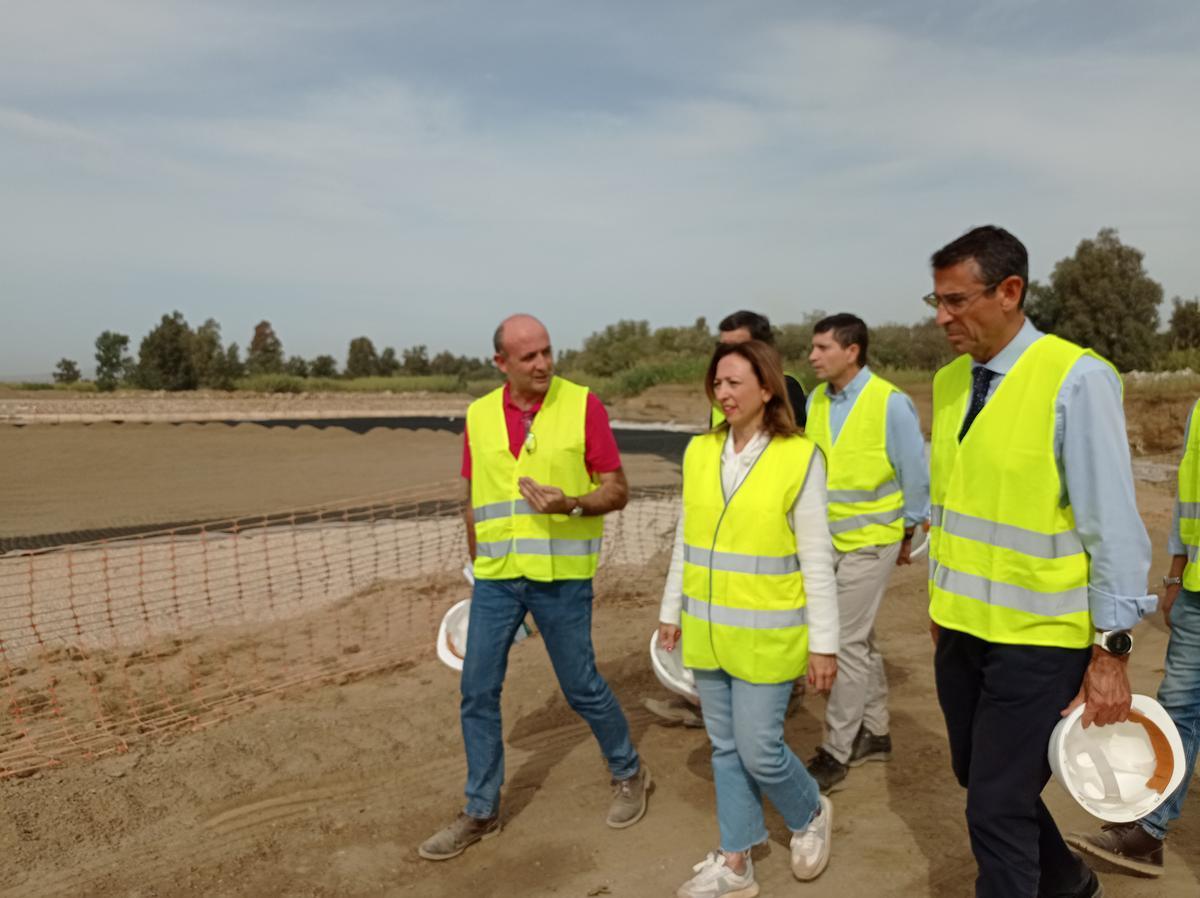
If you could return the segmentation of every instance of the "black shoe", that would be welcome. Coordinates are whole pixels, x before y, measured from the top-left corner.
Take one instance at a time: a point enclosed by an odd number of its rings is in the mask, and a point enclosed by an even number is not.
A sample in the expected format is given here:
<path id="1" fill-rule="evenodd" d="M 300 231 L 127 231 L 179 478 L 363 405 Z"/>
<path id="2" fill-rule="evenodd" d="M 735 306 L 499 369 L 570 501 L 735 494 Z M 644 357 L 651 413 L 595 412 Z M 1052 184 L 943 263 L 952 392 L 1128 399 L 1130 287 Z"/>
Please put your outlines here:
<path id="1" fill-rule="evenodd" d="M 806 763 L 807 770 L 817 783 L 821 792 L 827 794 L 839 790 L 848 773 L 849 765 L 840 762 L 823 748 L 818 748 L 815 756 Z"/>
<path id="2" fill-rule="evenodd" d="M 849 767 L 856 767 L 868 761 L 889 761 L 892 756 L 892 743 L 889 734 L 879 735 L 872 734 L 865 727 L 861 727 L 854 740 L 849 758 L 847 763 Z"/>

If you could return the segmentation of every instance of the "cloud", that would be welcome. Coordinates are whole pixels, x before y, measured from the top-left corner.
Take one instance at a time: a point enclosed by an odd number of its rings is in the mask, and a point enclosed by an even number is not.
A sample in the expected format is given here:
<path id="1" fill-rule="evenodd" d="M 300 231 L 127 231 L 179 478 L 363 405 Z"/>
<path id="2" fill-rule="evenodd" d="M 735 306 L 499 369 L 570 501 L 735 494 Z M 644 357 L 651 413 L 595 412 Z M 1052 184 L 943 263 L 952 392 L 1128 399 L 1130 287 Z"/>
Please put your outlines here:
<path id="1" fill-rule="evenodd" d="M 0 35 L 0 180 L 6 208 L 0 257 L 14 288 L 86 346 L 102 326 L 139 332 L 177 305 L 196 320 L 216 316 L 231 337 L 268 316 L 296 352 L 338 352 L 350 335 L 384 333 L 376 342 L 476 351 L 492 320 L 513 305 L 559 311 L 566 346 L 621 315 L 673 323 L 751 303 L 786 321 L 813 307 L 855 307 L 872 320 L 915 319 L 929 250 L 973 223 L 1001 219 L 1024 237 L 1044 267 L 1105 224 L 1150 252 L 1151 271 L 1173 292 L 1196 292 L 1200 274 L 1192 260 L 1200 185 L 1191 173 L 1200 124 L 1190 112 L 1200 76 L 1194 55 L 1153 49 L 1142 40 L 1046 48 L 1005 34 L 981 40 L 998 22 L 966 18 L 957 31 L 897 24 L 877 8 L 799 16 L 789 3 L 770 16 L 732 16 L 720 6 L 656 7 L 645 28 L 620 6 L 575 14 L 532 3 L 485 27 L 471 5 L 352 5 L 88 3 L 68 7 L 39 3 Z M 69 350 L 55 343 L 16 367 L 32 370 Z M 31 341 L 9 331 L 0 352 L 29 354 Z M 1037 14 L 1017 4 L 1013 20 Z"/>

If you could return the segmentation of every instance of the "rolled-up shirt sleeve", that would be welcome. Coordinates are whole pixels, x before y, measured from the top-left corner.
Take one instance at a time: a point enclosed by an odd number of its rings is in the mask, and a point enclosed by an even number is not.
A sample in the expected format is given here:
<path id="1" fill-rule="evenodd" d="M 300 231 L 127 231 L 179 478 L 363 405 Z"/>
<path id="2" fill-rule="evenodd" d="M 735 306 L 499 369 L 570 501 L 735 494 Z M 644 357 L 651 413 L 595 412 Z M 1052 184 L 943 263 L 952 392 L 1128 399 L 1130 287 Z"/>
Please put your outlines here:
<path id="1" fill-rule="evenodd" d="M 903 513 L 906 526 L 917 526 L 930 518 L 930 484 L 929 469 L 925 456 L 924 440 L 916 410 L 910 398 L 902 393 L 895 392 L 889 396 L 886 425 L 886 449 L 889 461 L 896 472 L 903 496 Z"/>
<path id="2" fill-rule="evenodd" d="M 1056 447 L 1066 495 L 1073 509 L 1077 533 L 1090 559 L 1089 602 L 1094 626 L 1100 630 L 1129 629 L 1156 607 L 1157 598 L 1145 592 L 1151 560 L 1150 540 L 1138 512 L 1118 376 L 1107 364 L 1086 356 L 1073 366 L 1059 392 L 1056 411 Z"/>
<path id="3" fill-rule="evenodd" d="M 1176 499 L 1174 503 L 1172 522 L 1168 538 L 1168 551 L 1170 555 L 1186 555 L 1187 550 L 1182 538 L 1180 526 L 1181 509 L 1178 484 L 1176 494 Z M 1195 407 L 1194 405 L 1188 416 L 1184 434 L 1185 455 L 1187 446 L 1190 440 L 1190 435 Z"/>

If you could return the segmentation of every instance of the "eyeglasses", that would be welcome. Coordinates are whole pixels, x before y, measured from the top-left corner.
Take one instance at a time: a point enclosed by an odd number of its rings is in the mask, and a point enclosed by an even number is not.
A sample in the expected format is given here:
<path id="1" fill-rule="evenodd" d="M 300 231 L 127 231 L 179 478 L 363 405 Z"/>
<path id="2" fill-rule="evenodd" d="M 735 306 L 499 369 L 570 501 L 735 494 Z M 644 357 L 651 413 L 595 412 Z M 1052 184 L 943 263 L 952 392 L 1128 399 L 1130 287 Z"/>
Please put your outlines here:
<path id="1" fill-rule="evenodd" d="M 929 307 L 935 311 L 942 305 L 951 316 L 958 316 L 963 312 L 979 297 L 994 290 L 1003 280 L 983 287 L 969 294 L 952 294 L 948 296 L 939 297 L 936 292 L 932 292 L 922 297 L 922 301 Z"/>

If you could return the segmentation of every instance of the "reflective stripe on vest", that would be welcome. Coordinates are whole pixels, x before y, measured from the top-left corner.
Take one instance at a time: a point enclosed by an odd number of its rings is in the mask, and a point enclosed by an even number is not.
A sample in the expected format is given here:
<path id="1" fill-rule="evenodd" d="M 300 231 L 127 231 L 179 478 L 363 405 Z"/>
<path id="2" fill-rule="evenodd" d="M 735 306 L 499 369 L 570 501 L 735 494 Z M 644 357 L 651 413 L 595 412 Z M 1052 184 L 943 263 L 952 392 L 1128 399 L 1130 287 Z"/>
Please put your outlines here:
<path id="1" fill-rule="evenodd" d="M 543 582 L 591 578 L 595 572 L 602 543 L 603 517 L 537 514 L 521 495 L 517 483 L 525 475 L 540 483 L 557 487 L 569 496 L 585 495 L 596 488 L 585 463 L 587 389 L 555 376 L 530 428 L 537 440 L 522 447 L 517 459 L 512 456 L 505 417 L 503 387 L 473 402 L 467 412 L 467 432 L 472 461 L 471 500 L 476 540 L 475 576 L 479 579 L 512 579 L 520 576 Z"/>
<path id="2" fill-rule="evenodd" d="M 593 540 L 557 539 L 535 539 L 526 538 L 492 542 L 476 542 L 477 555 L 489 558 L 501 558 L 510 554 L 546 556 L 567 556 L 574 557 L 598 554 L 602 546 L 602 540 L 598 538 Z"/>
<path id="3" fill-rule="evenodd" d="M 1082 648 L 1092 643 L 1092 629 L 1088 601 L 1088 559 L 1075 528 L 1072 508 L 1061 505 L 1063 490 L 1054 453 L 1055 405 L 1061 384 L 1077 360 L 1088 352 L 1055 336 L 1043 336 L 1025 351 L 1001 381 L 960 444 L 958 438 L 971 390 L 971 359 L 963 355 L 939 371 L 934 378 L 934 418 L 931 444 L 930 615 L 936 623 L 992 642 Z"/>
<path id="4" fill-rule="evenodd" d="M 941 527 L 945 533 L 1017 551 L 1024 554 L 1046 559 L 1063 558 L 1083 552 L 1084 548 L 1075 531 L 1066 531 L 1054 534 L 1045 534 L 1022 528 L 974 517 L 956 512 L 944 512 L 943 506 L 933 506 L 931 510 L 931 526 Z"/>
<path id="5" fill-rule="evenodd" d="M 725 552 L 715 552 L 685 544 L 684 551 L 685 562 L 704 567 L 710 567 L 714 570 L 736 572 L 751 574 L 776 575 L 795 573 L 801 569 L 795 553 L 781 557 L 764 557 Z"/>
<path id="6" fill-rule="evenodd" d="M 1200 555 L 1200 430 L 1197 426 L 1197 411 L 1200 407 L 1199 400 L 1193 408 L 1185 441 L 1185 451 L 1178 470 L 1179 526 L 1179 535 L 1186 548 L 1187 560 L 1182 579 L 1184 587 L 1193 592 L 1200 591 L 1200 567 L 1196 564 Z"/>
<path id="7" fill-rule="evenodd" d="M 806 608 L 771 610 L 738 608 L 719 604 L 712 604 L 690 596 L 684 595 L 683 611 L 695 618 L 701 618 L 715 624 L 750 629 L 766 630 L 804 626 L 806 622 Z"/>
<path id="8" fill-rule="evenodd" d="M 779 683 L 794 679 L 807 669 L 807 631 L 803 574 L 796 557 L 796 542 L 787 517 L 803 485 L 815 446 L 802 436 L 773 437 L 727 501 L 721 485 L 721 458 L 727 432 L 698 435 L 689 442 L 683 464 L 684 608 L 682 616 L 683 663 L 691 668 L 724 670 L 731 675 L 753 683 Z"/>
<path id="9" fill-rule="evenodd" d="M 857 395 L 835 441 L 830 421 L 832 402 L 829 397 L 827 384 L 822 384 L 813 391 L 806 433 L 823 451 L 828 467 L 828 511 L 829 527 L 835 547 L 843 553 L 875 545 L 891 545 L 904 539 L 903 494 L 887 452 L 886 435 L 888 405 L 891 394 L 899 391 L 885 380 L 868 371 L 869 377 Z"/>

